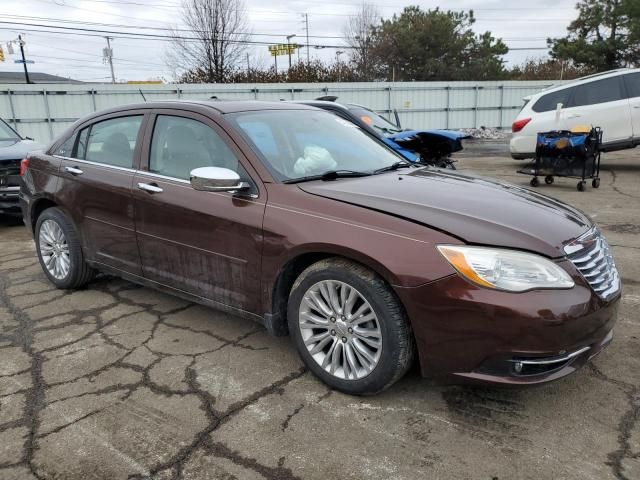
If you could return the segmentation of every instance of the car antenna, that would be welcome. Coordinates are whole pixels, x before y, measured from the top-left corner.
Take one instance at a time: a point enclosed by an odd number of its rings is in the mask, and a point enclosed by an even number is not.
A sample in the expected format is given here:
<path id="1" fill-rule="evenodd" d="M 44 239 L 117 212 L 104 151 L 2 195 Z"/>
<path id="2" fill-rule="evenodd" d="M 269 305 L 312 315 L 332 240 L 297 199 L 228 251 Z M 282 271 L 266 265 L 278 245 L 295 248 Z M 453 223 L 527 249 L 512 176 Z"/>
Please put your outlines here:
<path id="1" fill-rule="evenodd" d="M 139 91 L 145 103 L 146 103 L 146 98 L 143 93 L 141 88 L 139 88 Z"/>

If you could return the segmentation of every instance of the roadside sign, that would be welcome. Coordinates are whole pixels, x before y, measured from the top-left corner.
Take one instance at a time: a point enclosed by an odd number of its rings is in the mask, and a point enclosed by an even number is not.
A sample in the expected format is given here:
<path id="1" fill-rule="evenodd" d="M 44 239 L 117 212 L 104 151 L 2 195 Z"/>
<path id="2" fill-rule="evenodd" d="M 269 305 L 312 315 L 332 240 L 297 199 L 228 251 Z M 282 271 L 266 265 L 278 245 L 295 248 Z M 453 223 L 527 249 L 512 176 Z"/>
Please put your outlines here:
<path id="1" fill-rule="evenodd" d="M 294 53 L 299 48 L 299 44 L 286 43 L 288 44 L 282 44 L 268 45 L 268 49 L 271 55 L 271 56 L 288 55 Z"/>

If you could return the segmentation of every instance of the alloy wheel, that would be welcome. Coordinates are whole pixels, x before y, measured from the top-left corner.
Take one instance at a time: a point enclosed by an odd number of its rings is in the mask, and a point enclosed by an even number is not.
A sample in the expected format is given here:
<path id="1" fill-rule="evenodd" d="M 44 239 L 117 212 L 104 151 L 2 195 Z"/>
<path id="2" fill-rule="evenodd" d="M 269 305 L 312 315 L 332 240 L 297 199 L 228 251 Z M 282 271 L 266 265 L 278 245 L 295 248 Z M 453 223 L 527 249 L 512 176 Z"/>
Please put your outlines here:
<path id="1" fill-rule="evenodd" d="M 363 378 L 370 374 L 378 364 L 382 351 L 382 333 L 377 315 L 365 297 L 353 287 L 343 282 L 332 280 L 323 280 L 311 286 L 304 294 L 299 310 L 298 323 L 303 341 L 310 355 L 325 371 L 338 378 L 346 380 L 355 380 Z"/>
<path id="2" fill-rule="evenodd" d="M 65 235 L 59 224 L 53 220 L 47 219 L 42 224 L 40 228 L 38 242 L 39 251 L 45 267 L 49 273 L 58 280 L 66 278 L 70 270 L 70 261 L 69 246 Z"/>

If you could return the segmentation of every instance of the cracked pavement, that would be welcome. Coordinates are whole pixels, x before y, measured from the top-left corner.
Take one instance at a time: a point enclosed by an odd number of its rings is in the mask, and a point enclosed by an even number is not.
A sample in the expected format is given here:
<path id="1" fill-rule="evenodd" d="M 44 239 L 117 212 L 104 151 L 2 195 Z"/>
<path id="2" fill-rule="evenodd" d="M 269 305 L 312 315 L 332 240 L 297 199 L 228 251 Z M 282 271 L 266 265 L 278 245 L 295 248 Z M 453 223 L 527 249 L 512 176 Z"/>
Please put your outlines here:
<path id="1" fill-rule="evenodd" d="M 0 479 L 152 479 L 417 479 L 640 479 L 640 197 L 640 150 L 603 155 L 602 188 L 578 193 L 573 179 L 560 179 L 538 190 L 576 204 L 600 224 L 611 245 L 623 280 L 623 294 L 613 344 L 585 368 L 561 382 L 526 390 L 440 386 L 421 378 L 415 370 L 389 390 L 375 397 L 352 397 L 331 391 L 305 370 L 288 338 L 272 338 L 257 324 L 117 279 L 101 275 L 85 290 L 73 292 L 56 290 L 47 282 L 36 259 L 33 243 L 24 227 L 0 222 Z M 522 164 L 500 156 L 486 157 L 487 149 L 469 144 L 457 167 L 527 186 L 530 178 L 513 173 Z"/>

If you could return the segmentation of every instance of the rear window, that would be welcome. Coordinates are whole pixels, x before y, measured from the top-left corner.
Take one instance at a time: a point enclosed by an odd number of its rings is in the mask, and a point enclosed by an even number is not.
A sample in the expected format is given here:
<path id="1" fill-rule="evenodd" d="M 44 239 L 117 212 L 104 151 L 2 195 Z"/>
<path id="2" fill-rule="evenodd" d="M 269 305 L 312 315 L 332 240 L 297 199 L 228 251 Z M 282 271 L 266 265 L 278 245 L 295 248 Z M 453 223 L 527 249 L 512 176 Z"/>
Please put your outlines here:
<path id="1" fill-rule="evenodd" d="M 639 73 L 635 73 L 624 75 L 628 96 L 632 98 L 636 97 L 640 97 L 640 71 Z"/>
<path id="2" fill-rule="evenodd" d="M 573 88 L 567 88 L 559 91 L 552 92 L 543 96 L 533 105 L 532 110 L 539 113 L 556 110 L 558 103 L 562 103 L 563 107 L 567 107 L 570 96 Z"/>
<path id="3" fill-rule="evenodd" d="M 624 98 L 621 86 L 620 77 L 613 77 L 576 86 L 573 98 L 572 105 L 576 107 L 603 103 L 617 101 Z"/>

